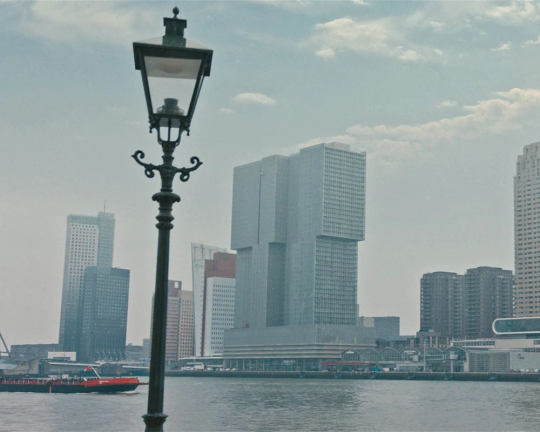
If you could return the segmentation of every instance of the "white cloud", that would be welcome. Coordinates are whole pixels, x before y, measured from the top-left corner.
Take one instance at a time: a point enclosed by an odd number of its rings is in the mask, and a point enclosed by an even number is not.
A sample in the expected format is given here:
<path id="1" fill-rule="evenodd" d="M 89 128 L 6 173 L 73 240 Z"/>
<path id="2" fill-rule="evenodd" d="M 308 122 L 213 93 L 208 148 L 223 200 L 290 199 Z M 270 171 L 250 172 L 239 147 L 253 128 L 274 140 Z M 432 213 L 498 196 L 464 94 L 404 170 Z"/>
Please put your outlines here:
<path id="1" fill-rule="evenodd" d="M 492 48 L 491 51 L 496 52 L 500 52 L 509 51 L 511 48 L 511 42 L 501 42 L 501 44 L 496 48 Z"/>
<path id="2" fill-rule="evenodd" d="M 349 51 L 358 53 L 380 55 L 397 59 L 406 62 L 431 61 L 440 61 L 443 55 L 442 50 L 426 45 L 411 43 L 406 36 L 407 30 L 411 25 L 417 25 L 416 18 L 411 23 L 395 18 L 385 18 L 368 21 L 359 21 L 349 17 L 344 17 L 315 25 L 310 40 L 311 45 L 315 46 L 315 54 L 326 60 L 333 58 L 339 53 Z"/>
<path id="3" fill-rule="evenodd" d="M 234 101 L 241 103 L 254 103 L 264 105 L 274 105 L 278 102 L 276 100 L 266 95 L 259 93 L 240 93 L 234 97 Z"/>
<path id="4" fill-rule="evenodd" d="M 235 113 L 235 111 L 229 108 L 222 108 L 218 111 L 221 113 L 226 115 L 230 115 Z"/>
<path id="5" fill-rule="evenodd" d="M 447 108 L 457 107 L 457 101 L 445 100 L 436 105 L 436 108 L 440 109 Z"/>
<path id="6" fill-rule="evenodd" d="M 540 6 L 538 3 L 530 1 L 514 1 L 508 5 L 498 6 L 500 5 L 495 6 L 491 4 L 488 6 L 480 7 L 477 13 L 481 14 L 485 17 L 498 21 L 503 24 L 510 25 L 519 25 L 525 22 L 535 22 L 540 21 Z"/>
<path id="7" fill-rule="evenodd" d="M 515 1 L 505 4 L 486 1 L 471 1 L 469 2 L 426 2 L 414 12 L 400 16 L 388 16 L 384 18 L 372 20 L 365 20 L 347 16 L 317 24 L 314 28 L 307 44 L 312 47 L 315 54 L 325 60 L 330 60 L 344 52 L 352 52 L 384 56 L 406 62 L 444 62 L 449 57 L 439 49 L 429 44 L 429 40 L 422 31 L 445 32 L 455 33 L 462 30 L 473 30 L 476 23 L 491 21 L 501 25 L 520 26 L 540 21 L 540 2 L 522 1 Z M 491 51 L 502 52 L 511 50 L 511 42 L 505 42 Z M 475 32 L 482 34 L 484 30 L 474 29 Z M 535 41 L 528 41 L 525 45 L 533 45 Z"/>
<path id="8" fill-rule="evenodd" d="M 353 4 L 355 4 L 361 6 L 369 6 L 369 3 L 367 1 L 363 0 L 351 0 Z"/>
<path id="9" fill-rule="evenodd" d="M 74 44 L 82 42 L 90 42 L 111 45 L 120 45 L 129 47 L 134 40 L 141 39 L 141 26 L 148 26 L 150 29 L 157 18 L 154 13 L 137 6 L 126 7 L 126 5 L 119 2 L 86 2 L 72 1 L 59 2 L 37 1 L 30 7 L 30 12 L 21 24 L 23 31 L 49 40 Z"/>
<path id="10" fill-rule="evenodd" d="M 535 40 L 530 40 L 526 41 L 523 45 L 523 47 L 529 47 L 533 46 L 540 45 L 540 36 Z"/>
<path id="11" fill-rule="evenodd" d="M 325 60 L 335 59 L 335 52 L 333 49 L 329 48 L 325 48 L 315 52 L 315 54 Z"/>
<path id="12" fill-rule="evenodd" d="M 344 134 L 325 138 L 314 138 L 296 146 L 297 148 L 324 142 L 336 141 L 350 144 L 357 148 L 366 150 L 372 172 L 385 173 L 395 170 L 407 162 L 426 160 L 430 155 L 434 146 L 459 140 L 475 140 L 491 134 L 499 134 L 515 132 L 525 127 L 536 125 L 538 116 L 540 116 L 540 89 L 523 89 L 515 88 L 509 91 L 494 93 L 493 98 L 479 101 L 475 104 L 463 107 L 464 114 L 415 125 L 404 124 L 395 126 L 382 124 L 374 126 L 356 125 L 348 128 Z M 449 103 L 448 106 L 454 106 L 454 101 L 443 101 Z"/>

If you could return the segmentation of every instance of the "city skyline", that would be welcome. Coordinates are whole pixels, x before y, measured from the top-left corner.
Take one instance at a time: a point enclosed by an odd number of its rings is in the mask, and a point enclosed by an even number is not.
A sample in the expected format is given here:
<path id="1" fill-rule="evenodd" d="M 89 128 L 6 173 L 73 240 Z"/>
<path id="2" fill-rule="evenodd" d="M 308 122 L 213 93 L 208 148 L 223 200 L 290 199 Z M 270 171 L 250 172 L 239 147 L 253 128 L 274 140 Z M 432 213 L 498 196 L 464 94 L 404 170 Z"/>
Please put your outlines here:
<path id="1" fill-rule="evenodd" d="M 361 316 L 397 315 L 402 318 L 403 333 L 412 334 L 418 329 L 419 303 L 418 280 L 423 273 L 444 269 L 462 274 L 467 268 L 486 265 L 513 269 L 513 185 L 516 157 L 525 145 L 539 141 L 540 129 L 534 121 L 540 107 L 540 76 L 534 65 L 539 54 L 536 3 L 462 3 L 449 6 L 443 3 L 341 3 L 331 7 L 323 2 L 308 4 L 185 3 L 181 10 L 193 26 L 192 38 L 216 49 L 213 74 L 221 79 L 208 81 L 191 137 L 186 138 L 176 154 L 179 163 L 196 153 L 205 164 L 188 183 L 178 188 L 183 201 L 176 207 L 171 256 L 171 278 L 190 284 L 190 242 L 228 245 L 231 211 L 232 167 L 276 153 L 291 154 L 307 144 L 337 140 L 368 151 L 367 225 L 369 234 L 359 248 L 359 298 Z M 163 12 L 175 4 L 117 3 L 33 3 L 1 2 L 0 7 L 4 87 L 0 107 L 8 168 L 0 172 L 2 184 L 9 185 L 18 177 L 17 187 L 2 189 L 1 251 L 2 301 L 25 308 L 8 308 L 0 318 L 0 329 L 9 344 L 56 341 L 60 314 L 65 218 L 70 213 L 93 214 L 105 201 L 121 222 L 117 230 L 117 266 L 132 269 L 128 341 L 138 343 L 148 334 L 156 248 L 155 209 L 150 200 L 157 182 L 139 182 L 140 174 L 129 156 L 140 146 L 152 157 L 158 155 L 153 137 L 148 136 L 139 76 L 133 71 L 131 42 L 160 34 Z M 17 127 L 32 102 L 39 106 L 40 115 L 24 127 Z M 366 38 L 365 28 L 374 36 L 388 31 L 379 44 Z M 20 209 L 31 200 L 32 212 L 22 217 Z M 20 176 L 20 166 L 27 166 L 32 175 Z M 277 61 L 284 66 L 268 72 Z M 338 38 L 340 28 L 347 37 Z"/>

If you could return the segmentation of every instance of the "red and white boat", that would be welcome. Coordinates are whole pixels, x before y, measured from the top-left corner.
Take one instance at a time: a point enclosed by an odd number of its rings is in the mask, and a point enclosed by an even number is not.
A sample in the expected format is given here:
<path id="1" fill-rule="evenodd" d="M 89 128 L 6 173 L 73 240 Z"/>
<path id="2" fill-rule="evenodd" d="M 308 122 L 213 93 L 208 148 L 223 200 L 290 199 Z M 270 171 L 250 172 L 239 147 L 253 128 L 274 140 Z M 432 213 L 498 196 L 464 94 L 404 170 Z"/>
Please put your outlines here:
<path id="1" fill-rule="evenodd" d="M 0 392 L 27 392 L 50 393 L 112 393 L 132 391 L 136 389 L 141 384 L 137 377 L 101 378 L 74 378 L 62 379 L 40 378 L 4 378 L 0 377 Z"/>

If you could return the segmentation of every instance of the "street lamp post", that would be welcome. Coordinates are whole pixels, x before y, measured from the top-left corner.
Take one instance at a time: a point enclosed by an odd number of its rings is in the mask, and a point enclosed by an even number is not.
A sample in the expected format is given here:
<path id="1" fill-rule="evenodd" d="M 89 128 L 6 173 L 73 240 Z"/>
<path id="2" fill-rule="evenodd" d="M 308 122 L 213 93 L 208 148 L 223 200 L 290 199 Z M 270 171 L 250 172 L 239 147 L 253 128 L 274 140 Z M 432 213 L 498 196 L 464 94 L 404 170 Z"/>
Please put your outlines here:
<path id="1" fill-rule="evenodd" d="M 177 168 L 173 165 L 173 154 L 180 141 L 183 132 L 189 133 L 192 118 L 198 99 L 204 78 L 210 74 L 213 51 L 184 38 L 184 32 L 188 21 L 177 18 L 179 11 L 175 6 L 173 18 L 164 18 L 165 36 L 133 43 L 136 70 L 141 71 L 150 124 L 150 131 L 157 130 L 157 140 L 163 151 L 163 163 L 158 165 L 142 162 L 146 154 L 138 149 L 132 156 L 138 164 L 144 167 L 145 176 L 154 178 L 156 170 L 161 176 L 161 190 L 151 198 L 159 203 L 159 210 L 157 227 L 159 231 L 154 305 L 148 404 L 147 414 L 143 416 L 147 431 L 163 431 L 163 425 L 167 416 L 163 412 L 168 285 L 170 232 L 173 227 L 172 205 L 180 201 L 180 197 L 173 192 L 173 180 L 178 172 L 181 182 L 188 181 L 191 173 L 203 164 L 196 156 L 190 158 L 191 167 Z"/>

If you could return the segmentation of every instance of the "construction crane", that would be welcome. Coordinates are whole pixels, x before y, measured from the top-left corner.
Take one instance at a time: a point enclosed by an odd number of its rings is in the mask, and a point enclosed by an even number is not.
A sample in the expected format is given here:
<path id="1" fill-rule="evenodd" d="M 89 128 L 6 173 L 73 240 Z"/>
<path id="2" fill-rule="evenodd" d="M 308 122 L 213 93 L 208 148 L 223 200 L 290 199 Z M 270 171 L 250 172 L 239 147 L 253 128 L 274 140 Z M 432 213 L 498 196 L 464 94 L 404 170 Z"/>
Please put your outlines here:
<path id="1" fill-rule="evenodd" d="M 0 334 L 0 338 L 4 346 L 5 350 L 4 352 L 0 350 L 0 357 L 1 357 L 3 353 L 7 354 L 9 358 L 11 356 L 10 353 L 10 352 L 4 339 L 1 333 Z"/>

